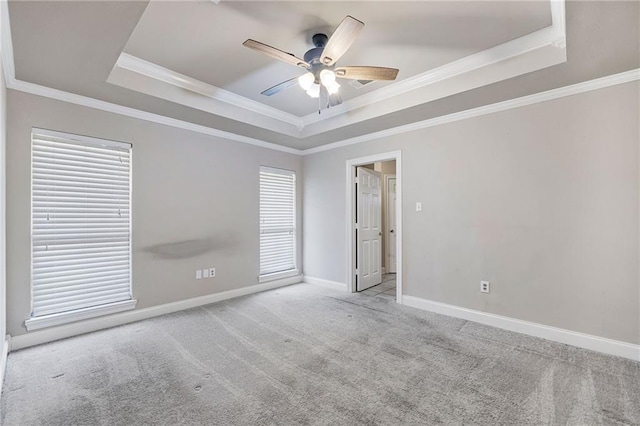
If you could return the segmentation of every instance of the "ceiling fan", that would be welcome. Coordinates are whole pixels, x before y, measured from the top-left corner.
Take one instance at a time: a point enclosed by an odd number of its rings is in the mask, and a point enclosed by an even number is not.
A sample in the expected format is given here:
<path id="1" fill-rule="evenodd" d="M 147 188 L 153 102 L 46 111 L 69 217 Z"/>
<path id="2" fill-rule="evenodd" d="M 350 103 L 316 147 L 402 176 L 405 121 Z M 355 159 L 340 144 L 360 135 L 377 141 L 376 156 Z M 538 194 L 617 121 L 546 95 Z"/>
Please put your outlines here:
<path id="1" fill-rule="evenodd" d="M 242 45 L 287 63 L 306 69 L 308 72 L 299 77 L 287 80 L 265 90 L 261 94 L 267 96 L 271 96 L 298 83 L 301 88 L 312 98 L 319 98 L 319 104 L 323 96 L 327 101 L 327 107 L 337 105 L 342 102 L 339 93 L 340 84 L 335 79 L 339 78 L 365 81 L 382 80 L 395 80 L 399 70 L 394 68 L 371 66 L 345 66 L 337 67 L 336 62 L 340 59 L 353 43 L 364 26 L 364 23 L 350 16 L 346 16 L 333 33 L 330 38 L 323 34 L 315 34 L 311 39 L 315 47 L 306 52 L 301 59 L 292 54 L 251 39 L 246 40 Z"/>

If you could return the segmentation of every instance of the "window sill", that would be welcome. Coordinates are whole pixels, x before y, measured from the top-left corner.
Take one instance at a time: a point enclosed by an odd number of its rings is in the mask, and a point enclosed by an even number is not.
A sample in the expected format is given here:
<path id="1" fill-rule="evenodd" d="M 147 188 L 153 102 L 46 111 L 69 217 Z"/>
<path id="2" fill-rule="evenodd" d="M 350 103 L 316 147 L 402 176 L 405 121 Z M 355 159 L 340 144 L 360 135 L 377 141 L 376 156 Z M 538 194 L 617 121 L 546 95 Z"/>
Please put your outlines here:
<path id="1" fill-rule="evenodd" d="M 293 269 L 291 270 L 285 271 L 269 274 L 261 275 L 257 278 L 259 283 L 264 283 L 290 277 L 296 276 L 300 274 L 299 269 Z"/>
<path id="2" fill-rule="evenodd" d="M 138 300 L 133 299 L 124 301 L 66 312 L 30 318 L 25 321 L 25 325 L 28 331 L 36 330 L 88 319 L 134 309 Z"/>

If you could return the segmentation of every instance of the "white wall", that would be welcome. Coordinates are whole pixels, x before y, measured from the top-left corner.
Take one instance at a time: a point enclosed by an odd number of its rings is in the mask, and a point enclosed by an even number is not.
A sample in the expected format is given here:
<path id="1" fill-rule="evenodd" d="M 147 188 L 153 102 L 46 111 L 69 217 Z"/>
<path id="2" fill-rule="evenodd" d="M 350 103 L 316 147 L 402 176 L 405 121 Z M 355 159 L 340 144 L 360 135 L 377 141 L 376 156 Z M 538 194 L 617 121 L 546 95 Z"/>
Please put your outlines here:
<path id="1" fill-rule="evenodd" d="M 632 343 L 640 343 L 639 276 L 639 84 L 634 82 L 524 107 L 310 155 L 304 157 L 304 275 L 345 283 L 346 279 L 346 256 L 345 164 L 348 159 L 402 149 L 403 171 L 404 294 L 426 299 Z M 491 280 L 491 295 L 479 293 L 480 280 Z M 420 214 L 413 209 L 418 200 L 424 204 Z"/>
<path id="2" fill-rule="evenodd" d="M 132 198 L 133 226 L 133 292 L 139 309 L 257 284 L 259 269 L 259 166 L 264 165 L 293 170 L 301 177 L 301 160 L 298 156 L 204 135 L 10 90 L 8 94 L 7 181 L 7 242 L 10 248 L 7 258 L 8 331 L 12 336 L 25 334 L 24 321 L 30 315 L 30 136 L 32 127 L 36 127 L 133 143 L 133 194 Z M 189 240 L 211 245 L 210 250 L 201 254 L 166 259 L 154 253 L 153 248 L 159 245 L 184 242 Z M 216 279 L 195 280 L 195 270 L 216 266 Z"/>

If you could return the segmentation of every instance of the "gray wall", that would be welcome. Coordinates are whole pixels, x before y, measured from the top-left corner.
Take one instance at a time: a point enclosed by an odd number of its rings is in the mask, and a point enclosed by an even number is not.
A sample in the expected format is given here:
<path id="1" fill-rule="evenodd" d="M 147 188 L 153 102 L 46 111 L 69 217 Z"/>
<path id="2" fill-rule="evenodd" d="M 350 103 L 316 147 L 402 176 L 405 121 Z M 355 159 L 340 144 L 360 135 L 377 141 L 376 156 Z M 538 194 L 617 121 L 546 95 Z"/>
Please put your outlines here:
<path id="1" fill-rule="evenodd" d="M 8 94 L 7 182 L 7 243 L 10 248 L 7 259 L 8 332 L 12 335 L 25 334 L 24 321 L 30 312 L 30 137 L 32 127 L 42 128 L 133 143 L 133 290 L 138 309 L 256 284 L 259 271 L 259 165 L 265 165 L 293 170 L 301 177 L 301 159 L 297 156 L 156 124 L 10 90 Z M 200 239 L 209 240 L 212 247 L 209 252 L 184 258 L 164 258 L 149 251 L 153 246 Z M 195 280 L 195 270 L 216 266 L 216 279 Z"/>
<path id="2" fill-rule="evenodd" d="M 382 268 L 386 268 L 388 263 L 387 254 L 387 203 L 387 193 L 386 176 L 396 174 L 396 165 L 395 161 L 388 161 L 379 163 L 380 171 L 382 175 L 382 191 L 381 202 L 382 206 L 381 211 L 381 219 L 382 237 L 381 242 L 382 246 L 381 255 L 382 256 L 381 263 Z"/>
<path id="3" fill-rule="evenodd" d="M 6 132 L 7 115 L 6 102 L 7 94 L 4 70 L 4 66 L 0 66 L 0 348 L 4 344 L 6 332 L 6 240 L 5 236 L 6 230 L 6 201 L 5 197 L 6 189 Z M 4 372 L 0 372 L 0 377 L 3 377 Z M 2 387 L 2 383 L 0 383 L 0 388 Z"/>
<path id="4" fill-rule="evenodd" d="M 304 255 L 305 275 L 344 283 L 346 279 L 345 164 L 347 159 L 402 149 L 404 294 L 632 343 L 640 343 L 639 280 L 639 84 L 635 82 L 617 86 L 320 153 L 304 156 Z M 491 280 L 491 295 L 479 293 L 480 280 Z M 423 212 L 415 212 L 415 202 L 423 202 Z"/>

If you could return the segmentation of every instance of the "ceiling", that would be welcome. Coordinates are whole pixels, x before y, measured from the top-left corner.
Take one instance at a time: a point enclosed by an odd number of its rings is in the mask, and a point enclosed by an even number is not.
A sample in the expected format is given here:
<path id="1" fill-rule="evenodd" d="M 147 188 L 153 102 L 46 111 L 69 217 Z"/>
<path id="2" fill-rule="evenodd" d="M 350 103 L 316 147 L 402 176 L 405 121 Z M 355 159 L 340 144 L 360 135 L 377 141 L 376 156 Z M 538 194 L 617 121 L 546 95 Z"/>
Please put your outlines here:
<path id="1" fill-rule="evenodd" d="M 314 33 L 330 34 L 346 15 L 351 15 L 364 22 L 365 26 L 358 39 L 339 61 L 339 65 L 372 65 L 400 68 L 399 81 L 551 25 L 549 2 L 493 2 L 487 1 L 459 2 L 415 1 L 407 2 L 306 2 L 273 2 L 223 1 L 218 4 L 211 2 L 181 2 L 151 1 L 123 50 L 134 56 L 242 96 L 299 116 L 317 112 L 319 103 L 308 97 L 301 88 L 296 87 L 269 97 L 259 94 L 267 88 L 304 73 L 303 69 L 277 61 L 243 47 L 242 43 L 249 37 L 302 57 L 312 47 L 311 38 Z M 343 99 L 348 100 L 391 83 L 376 82 L 357 88 L 344 79 L 340 92 Z"/>
<path id="2" fill-rule="evenodd" d="M 356 1 L 352 2 L 320 1 L 251 2 L 227 0 L 214 1 L 9 1 L 9 9 L 16 79 L 22 81 L 239 135 L 297 149 L 307 149 L 478 106 L 637 67 L 639 43 L 637 39 L 639 7 L 637 2 L 566 2 L 566 40 L 563 15 L 560 23 L 549 1 Z M 269 98 L 260 95 L 261 90 L 301 73 L 296 67 L 283 64 L 241 46 L 249 37 L 301 56 L 310 47 L 309 36 L 318 31 L 331 32 L 348 13 L 366 23 L 362 33 L 338 64 L 391 66 L 401 69 L 396 83 L 375 83 L 359 88 L 344 83 L 341 88 L 345 103 L 317 114 L 317 104 L 296 86 Z"/>

